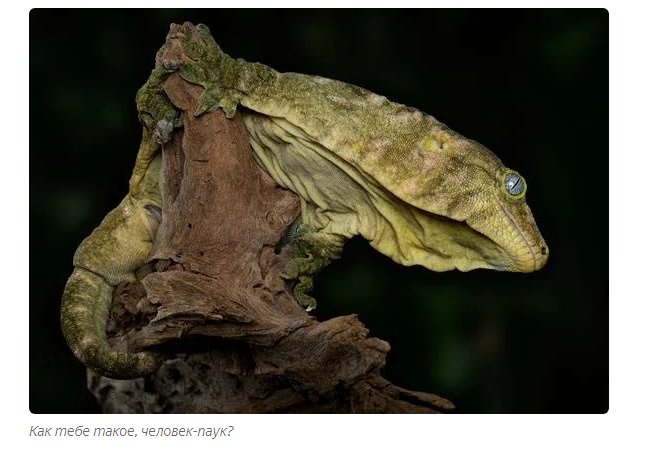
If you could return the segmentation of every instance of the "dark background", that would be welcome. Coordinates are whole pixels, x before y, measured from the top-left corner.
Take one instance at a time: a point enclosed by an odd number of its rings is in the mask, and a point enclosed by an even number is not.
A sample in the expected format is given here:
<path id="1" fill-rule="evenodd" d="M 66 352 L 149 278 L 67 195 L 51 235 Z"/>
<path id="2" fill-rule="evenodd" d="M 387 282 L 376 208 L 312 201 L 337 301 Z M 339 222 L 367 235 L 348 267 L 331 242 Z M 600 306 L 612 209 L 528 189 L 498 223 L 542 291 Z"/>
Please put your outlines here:
<path id="1" fill-rule="evenodd" d="M 230 55 L 268 64 L 278 70 L 315 74 L 350 82 L 431 114 L 460 133 L 486 145 L 528 180 L 528 201 L 551 251 L 547 267 L 533 275 L 487 271 L 434 273 L 419 267 L 401 267 L 356 238 L 347 244 L 343 258 L 325 269 L 315 280 L 316 315 L 320 320 L 356 312 L 373 334 L 392 344 L 384 376 L 401 387 L 440 394 L 456 402 L 459 412 L 607 412 L 608 399 L 608 13 L 604 10 L 146 10 L 32 10 L 30 14 L 30 410 L 35 413 L 100 412 L 85 386 L 85 371 L 64 344 L 58 320 L 60 299 L 76 246 L 124 196 L 141 135 L 134 102 L 135 93 L 148 77 L 171 22 L 203 22 L 209 26 L 217 42 Z"/>

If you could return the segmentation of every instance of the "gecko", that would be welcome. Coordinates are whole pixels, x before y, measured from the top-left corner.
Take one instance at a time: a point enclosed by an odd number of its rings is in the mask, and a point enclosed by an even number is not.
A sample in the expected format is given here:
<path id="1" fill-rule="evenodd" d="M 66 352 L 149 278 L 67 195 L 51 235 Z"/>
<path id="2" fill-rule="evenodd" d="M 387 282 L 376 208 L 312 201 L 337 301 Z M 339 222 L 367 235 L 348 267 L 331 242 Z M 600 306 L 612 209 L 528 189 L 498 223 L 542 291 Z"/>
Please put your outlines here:
<path id="1" fill-rule="evenodd" d="M 176 71 L 185 81 L 204 87 L 194 115 L 221 109 L 228 118 L 241 113 L 255 161 L 281 186 L 299 195 L 302 213 L 287 233 L 285 250 L 291 255 L 282 277 L 294 282 L 294 296 L 309 312 L 317 303 L 309 294 L 315 273 L 340 256 L 344 243 L 355 235 L 365 238 L 373 248 L 404 266 L 419 265 L 433 271 L 488 269 L 529 273 L 543 268 L 550 253 L 526 201 L 527 183 L 517 171 L 506 167 L 496 155 L 480 143 L 464 137 L 426 113 L 395 102 L 357 86 L 319 76 L 278 72 L 263 64 L 233 58 L 222 51 L 205 25 L 173 26 L 166 43 L 179 45 L 186 56 L 178 60 L 162 58 L 160 51 L 152 76 L 138 95 L 141 119 L 158 141 L 166 139 L 177 123 L 177 113 L 159 88 L 165 77 Z M 119 282 L 132 279 L 134 268 L 144 263 L 162 208 L 159 192 L 159 159 L 155 145 L 141 145 L 130 182 L 130 192 L 120 207 L 99 226 L 77 252 L 75 268 L 64 295 L 62 317 L 64 332 L 77 357 L 96 372 L 115 378 L 133 378 L 152 372 L 161 358 L 152 352 L 125 353 L 109 348 L 104 330 L 113 287 Z M 123 235 L 120 250 L 105 235 Z"/>

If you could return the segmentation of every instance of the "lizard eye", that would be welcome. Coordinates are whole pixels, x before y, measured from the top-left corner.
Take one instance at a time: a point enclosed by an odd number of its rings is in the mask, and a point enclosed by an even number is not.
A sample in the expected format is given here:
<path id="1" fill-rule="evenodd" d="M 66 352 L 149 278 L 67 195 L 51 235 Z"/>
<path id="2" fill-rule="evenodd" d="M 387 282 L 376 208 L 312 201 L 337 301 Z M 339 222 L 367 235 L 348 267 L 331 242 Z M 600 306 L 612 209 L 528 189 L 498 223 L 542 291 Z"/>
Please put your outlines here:
<path id="1" fill-rule="evenodd" d="M 518 173 L 514 172 L 509 172 L 505 177 L 504 181 L 505 189 L 507 193 L 514 197 L 518 197 L 525 193 L 526 189 L 526 184 L 524 180 Z"/>

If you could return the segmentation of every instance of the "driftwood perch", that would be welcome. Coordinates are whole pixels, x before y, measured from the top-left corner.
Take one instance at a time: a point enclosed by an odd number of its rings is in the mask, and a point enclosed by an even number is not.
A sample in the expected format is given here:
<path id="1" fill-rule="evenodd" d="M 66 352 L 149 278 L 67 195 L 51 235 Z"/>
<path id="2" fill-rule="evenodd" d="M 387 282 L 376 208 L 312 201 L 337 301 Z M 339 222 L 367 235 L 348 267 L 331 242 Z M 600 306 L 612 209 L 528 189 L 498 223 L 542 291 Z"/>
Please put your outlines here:
<path id="1" fill-rule="evenodd" d="M 319 323 L 304 310 L 293 297 L 293 283 L 280 277 L 290 257 L 289 245 L 281 249 L 280 240 L 301 211 L 296 195 L 281 188 L 254 163 L 248 137 L 239 116 L 228 120 L 220 110 L 194 117 L 202 87 L 183 81 L 176 72 L 168 77 L 162 88 L 174 106 L 181 111 L 182 125 L 163 146 L 163 215 L 149 264 L 139 269 L 135 283 L 122 283 L 115 292 L 109 329 L 112 347 L 134 351 L 154 347 L 164 352 L 168 358 L 156 373 L 137 380 L 117 381 L 89 373 L 89 387 L 106 412 L 241 413 L 270 412 L 357 412 L 416 413 L 452 410 L 452 403 L 436 395 L 409 391 L 392 385 L 380 376 L 389 347 L 388 343 L 371 336 L 354 314 Z M 158 60 L 182 58 L 169 42 L 158 52 Z"/>

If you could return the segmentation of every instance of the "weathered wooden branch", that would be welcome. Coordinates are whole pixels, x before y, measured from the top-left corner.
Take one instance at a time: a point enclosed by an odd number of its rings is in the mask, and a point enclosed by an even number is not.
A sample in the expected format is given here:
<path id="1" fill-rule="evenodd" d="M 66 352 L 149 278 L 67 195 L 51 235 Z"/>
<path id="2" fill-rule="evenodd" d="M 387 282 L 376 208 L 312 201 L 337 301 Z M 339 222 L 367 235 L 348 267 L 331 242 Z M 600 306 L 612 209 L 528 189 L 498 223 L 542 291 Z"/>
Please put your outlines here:
<path id="1" fill-rule="evenodd" d="M 452 403 L 436 395 L 409 391 L 390 384 L 380 376 L 389 347 L 388 343 L 373 337 L 355 315 L 319 322 L 307 314 L 294 298 L 291 283 L 280 277 L 289 257 L 289 245 L 277 252 L 278 242 L 300 212 L 298 197 L 280 187 L 255 164 L 239 114 L 230 121 L 219 111 L 193 116 L 202 89 L 173 74 L 164 82 L 164 93 L 182 113 L 183 128 L 177 129 L 163 148 L 163 214 L 150 263 L 138 270 L 138 282 L 121 284 L 115 292 L 110 329 L 112 346 L 131 351 L 154 347 L 169 355 L 159 371 L 141 380 L 117 381 L 90 374 L 88 385 L 106 412 L 239 413 L 262 412 L 438 412 L 452 409 Z M 181 58 L 176 47 L 166 44 L 158 54 L 158 60 Z"/>

